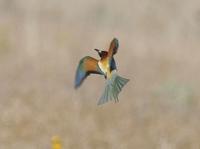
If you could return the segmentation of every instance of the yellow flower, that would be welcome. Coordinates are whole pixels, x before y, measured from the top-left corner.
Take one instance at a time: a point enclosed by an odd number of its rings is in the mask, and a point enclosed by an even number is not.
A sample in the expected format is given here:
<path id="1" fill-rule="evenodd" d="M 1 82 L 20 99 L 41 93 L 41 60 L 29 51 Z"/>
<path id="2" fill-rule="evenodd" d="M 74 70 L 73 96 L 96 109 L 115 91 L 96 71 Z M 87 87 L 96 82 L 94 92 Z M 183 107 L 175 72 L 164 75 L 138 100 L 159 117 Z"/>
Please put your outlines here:
<path id="1" fill-rule="evenodd" d="M 53 136 L 52 139 L 52 149 L 61 149 L 62 148 L 61 143 L 60 137 L 58 136 Z"/>

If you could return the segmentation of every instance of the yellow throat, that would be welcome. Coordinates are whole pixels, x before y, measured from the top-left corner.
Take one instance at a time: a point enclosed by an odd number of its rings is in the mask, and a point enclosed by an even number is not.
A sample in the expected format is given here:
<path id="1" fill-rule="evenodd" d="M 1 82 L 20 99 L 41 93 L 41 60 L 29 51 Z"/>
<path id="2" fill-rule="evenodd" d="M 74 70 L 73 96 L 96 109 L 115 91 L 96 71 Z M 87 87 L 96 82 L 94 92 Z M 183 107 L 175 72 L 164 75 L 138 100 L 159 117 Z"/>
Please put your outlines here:
<path id="1" fill-rule="evenodd" d="M 109 58 L 105 58 L 107 59 L 103 59 L 98 62 L 98 66 L 99 66 L 102 72 L 104 72 L 104 73 L 107 77 L 108 78 L 112 77 L 111 76 L 111 74 L 109 62 Z"/>

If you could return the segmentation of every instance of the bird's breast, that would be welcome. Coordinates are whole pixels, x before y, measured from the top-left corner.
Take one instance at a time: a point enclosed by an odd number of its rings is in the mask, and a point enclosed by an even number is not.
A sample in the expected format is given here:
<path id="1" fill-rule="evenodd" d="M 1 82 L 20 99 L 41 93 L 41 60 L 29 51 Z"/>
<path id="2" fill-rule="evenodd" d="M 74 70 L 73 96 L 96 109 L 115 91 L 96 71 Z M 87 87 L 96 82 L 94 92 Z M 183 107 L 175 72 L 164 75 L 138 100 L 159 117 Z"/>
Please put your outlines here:
<path id="1" fill-rule="evenodd" d="M 108 74 L 107 73 L 109 69 L 110 68 L 108 59 L 102 59 L 104 60 L 100 60 L 98 63 L 98 65 L 101 70 L 104 74 Z"/>

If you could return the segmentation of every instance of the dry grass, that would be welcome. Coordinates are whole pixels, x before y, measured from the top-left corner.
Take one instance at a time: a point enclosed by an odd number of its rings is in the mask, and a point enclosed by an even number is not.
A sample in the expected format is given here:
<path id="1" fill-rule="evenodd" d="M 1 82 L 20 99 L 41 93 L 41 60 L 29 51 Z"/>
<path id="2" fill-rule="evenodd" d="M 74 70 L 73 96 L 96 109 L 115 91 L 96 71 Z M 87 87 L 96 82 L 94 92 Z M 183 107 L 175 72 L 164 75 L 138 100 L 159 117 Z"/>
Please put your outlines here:
<path id="1" fill-rule="evenodd" d="M 200 149 L 200 121 L 199 117 L 200 107 L 199 97 L 200 77 L 200 58 L 199 44 L 200 38 L 200 2 L 194 0 L 188 1 L 175 0 L 171 1 L 138 1 L 134 0 L 114 1 L 107 2 L 106 0 L 98 1 L 89 0 L 80 2 L 70 1 L 63 1 L 15 0 L 11 1 L 5 0 L 0 0 L 0 131 L 0 149 L 37 149 L 51 148 L 51 138 L 58 135 L 61 139 L 63 148 L 79 149 L 124 149 L 128 148 L 147 149 Z M 73 85 L 74 75 L 79 59 L 86 55 L 98 57 L 92 49 L 97 48 L 106 49 L 114 36 L 120 40 L 120 49 L 116 57 L 119 73 L 123 76 L 131 80 L 120 95 L 120 102 L 116 104 L 111 102 L 100 107 L 96 105 L 104 86 L 103 77 L 92 76 L 86 80 L 80 90 L 74 90 Z"/>

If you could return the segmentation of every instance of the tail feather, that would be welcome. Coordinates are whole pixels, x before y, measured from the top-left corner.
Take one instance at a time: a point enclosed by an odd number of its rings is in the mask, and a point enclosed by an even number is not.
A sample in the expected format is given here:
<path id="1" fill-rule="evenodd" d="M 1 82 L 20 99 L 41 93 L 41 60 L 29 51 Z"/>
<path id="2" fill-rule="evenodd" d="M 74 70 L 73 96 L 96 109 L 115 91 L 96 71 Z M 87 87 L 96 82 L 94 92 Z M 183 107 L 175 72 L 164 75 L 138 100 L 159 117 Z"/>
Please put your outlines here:
<path id="1" fill-rule="evenodd" d="M 105 103 L 109 101 L 109 100 L 113 100 L 113 98 L 115 102 L 116 102 L 120 101 L 118 100 L 118 96 L 122 89 L 126 84 L 129 80 L 129 79 L 124 78 L 120 76 L 115 73 L 111 75 L 113 76 L 112 77 L 106 81 L 106 83 L 104 91 L 101 97 L 98 102 L 98 105 L 104 104 Z"/>

